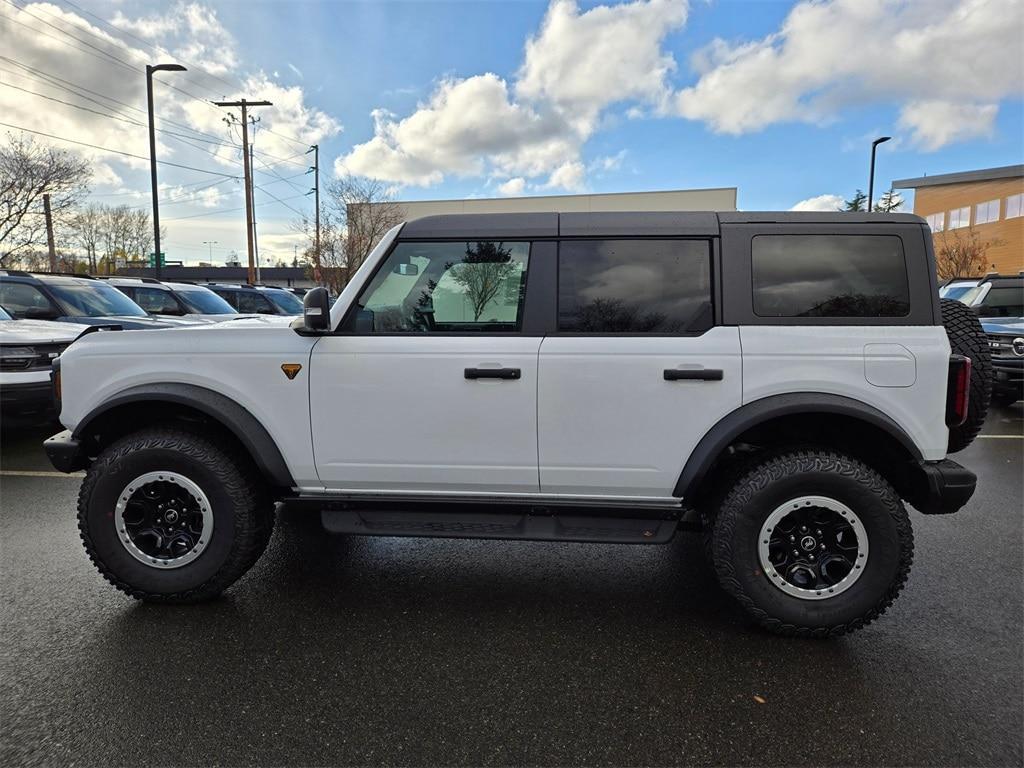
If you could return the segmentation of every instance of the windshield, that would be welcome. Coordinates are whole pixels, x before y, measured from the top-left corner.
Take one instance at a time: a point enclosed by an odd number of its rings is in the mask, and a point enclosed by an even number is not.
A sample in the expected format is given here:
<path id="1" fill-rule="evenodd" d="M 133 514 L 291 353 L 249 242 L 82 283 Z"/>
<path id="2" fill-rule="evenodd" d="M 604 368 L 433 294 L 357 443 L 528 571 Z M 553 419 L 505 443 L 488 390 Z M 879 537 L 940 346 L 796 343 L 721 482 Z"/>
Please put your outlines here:
<path id="1" fill-rule="evenodd" d="M 262 293 L 280 310 L 285 314 L 294 315 L 298 315 L 303 313 L 303 304 L 295 295 L 288 291 L 282 290 L 267 290 Z"/>
<path id="2" fill-rule="evenodd" d="M 12 318 L 2 306 L 0 306 L 0 321 L 12 320 Z"/>
<path id="3" fill-rule="evenodd" d="M 237 314 L 236 310 L 222 298 L 212 291 L 202 287 L 180 288 L 175 289 L 177 296 L 188 308 L 192 313 L 211 314 Z"/>
<path id="4" fill-rule="evenodd" d="M 147 313 L 121 292 L 111 286 L 97 281 L 87 283 L 53 282 L 48 285 L 51 292 L 63 306 L 69 316 L 89 317 L 108 316 L 122 316 L 147 317 Z"/>
<path id="5" fill-rule="evenodd" d="M 957 284 L 948 286 L 942 289 L 940 292 L 941 297 L 957 300 L 962 300 L 965 295 L 975 287 L 966 283 L 964 284 Z"/>
<path id="6" fill-rule="evenodd" d="M 956 299 L 969 306 L 973 306 L 978 297 L 985 289 L 987 285 L 983 284 L 970 288 Z"/>

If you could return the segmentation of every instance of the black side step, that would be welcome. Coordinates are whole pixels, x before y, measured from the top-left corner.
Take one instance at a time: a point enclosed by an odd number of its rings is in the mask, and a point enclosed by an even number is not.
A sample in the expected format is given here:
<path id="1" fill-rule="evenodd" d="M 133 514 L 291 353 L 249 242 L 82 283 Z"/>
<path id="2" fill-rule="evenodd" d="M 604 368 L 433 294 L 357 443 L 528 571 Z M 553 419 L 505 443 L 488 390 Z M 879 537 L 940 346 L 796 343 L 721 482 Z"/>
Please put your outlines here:
<path id="1" fill-rule="evenodd" d="M 539 515 L 523 513 L 445 512 L 416 512 L 385 510 L 371 510 L 325 509 L 321 513 L 324 528 L 333 533 L 365 535 L 467 538 L 647 544 L 666 543 L 671 539 L 677 527 L 677 520 L 555 514 Z"/>

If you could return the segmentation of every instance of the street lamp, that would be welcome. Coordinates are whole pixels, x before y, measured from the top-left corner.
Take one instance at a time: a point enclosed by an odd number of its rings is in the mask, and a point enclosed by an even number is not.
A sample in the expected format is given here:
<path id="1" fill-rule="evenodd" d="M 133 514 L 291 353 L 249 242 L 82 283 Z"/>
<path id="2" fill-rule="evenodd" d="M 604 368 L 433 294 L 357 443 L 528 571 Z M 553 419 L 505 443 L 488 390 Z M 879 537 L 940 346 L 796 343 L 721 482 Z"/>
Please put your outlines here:
<path id="1" fill-rule="evenodd" d="M 177 64 L 162 64 L 158 65 L 146 65 L 148 113 L 151 175 L 154 236 L 154 262 L 156 280 L 161 278 L 161 260 L 160 231 L 158 205 L 158 190 L 154 116 L 153 95 L 153 73 L 160 71 L 187 71 L 184 66 Z"/>
<path id="2" fill-rule="evenodd" d="M 210 258 L 210 262 L 212 265 L 212 246 L 219 243 L 219 241 L 203 241 L 203 244 L 208 244 L 209 246 Z"/>
<path id="3" fill-rule="evenodd" d="M 869 187 L 867 208 L 867 212 L 871 213 L 873 202 L 873 191 L 875 168 L 875 157 L 878 144 L 888 142 L 892 137 L 886 136 L 875 139 L 872 143 L 869 182 Z"/>

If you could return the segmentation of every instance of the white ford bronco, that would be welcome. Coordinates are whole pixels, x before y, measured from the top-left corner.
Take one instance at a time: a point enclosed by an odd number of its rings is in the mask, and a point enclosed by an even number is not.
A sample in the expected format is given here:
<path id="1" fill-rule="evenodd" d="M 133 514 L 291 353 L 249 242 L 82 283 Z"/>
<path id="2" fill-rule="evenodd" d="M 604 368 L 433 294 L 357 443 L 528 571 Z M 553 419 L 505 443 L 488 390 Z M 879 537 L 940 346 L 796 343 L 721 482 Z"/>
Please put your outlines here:
<path id="1" fill-rule="evenodd" d="M 759 624 L 781 634 L 831 635 L 862 627 L 883 612 L 901 591 L 912 563 L 913 538 L 905 501 L 924 514 L 955 512 L 971 498 L 976 476 L 946 457 L 976 436 L 988 406 L 989 360 L 985 336 L 970 309 L 938 298 L 930 233 L 922 218 L 901 214 L 659 213 L 470 214 L 422 218 L 396 227 L 381 240 L 332 307 L 323 288 L 308 292 L 301 319 L 255 318 L 193 328 L 88 335 L 58 359 L 53 376 L 65 431 L 45 442 L 52 464 L 62 471 L 86 470 L 77 514 L 85 548 L 104 578 L 132 597 L 157 602 L 194 602 L 215 596 L 242 576 L 267 547 L 278 503 L 320 514 L 326 530 L 337 533 L 649 544 L 667 542 L 677 530 L 699 530 L 720 583 Z"/>

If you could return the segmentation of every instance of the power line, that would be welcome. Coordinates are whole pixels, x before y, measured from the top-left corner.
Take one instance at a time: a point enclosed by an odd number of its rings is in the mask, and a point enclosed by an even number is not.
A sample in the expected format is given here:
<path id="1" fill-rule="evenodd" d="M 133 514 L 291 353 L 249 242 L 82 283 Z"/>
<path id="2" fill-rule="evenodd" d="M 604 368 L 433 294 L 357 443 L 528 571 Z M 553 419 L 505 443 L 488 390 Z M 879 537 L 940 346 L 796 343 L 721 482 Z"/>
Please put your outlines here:
<path id="1" fill-rule="evenodd" d="M 126 152 L 71 139 L 11 124 L 0 122 L 1 126 L 34 134 L 57 140 L 88 147 L 102 151 L 142 160 L 149 162 L 149 158 Z M 237 179 L 241 177 L 233 175 L 209 170 L 163 160 L 157 160 L 159 164 L 195 171 L 212 175 L 222 176 L 226 178 Z"/>
<path id="2" fill-rule="evenodd" d="M 212 211 L 178 217 L 170 219 L 165 219 L 165 221 L 177 221 L 214 215 L 245 210 L 245 206 L 239 206 L 233 208 L 219 209 Z M 296 210 L 287 205 L 286 201 L 304 197 L 304 195 L 297 195 L 287 198 L 279 199 L 267 193 L 269 196 L 274 197 L 274 201 L 268 201 L 255 204 L 258 205 L 270 205 L 275 201 L 293 210 Z"/>

